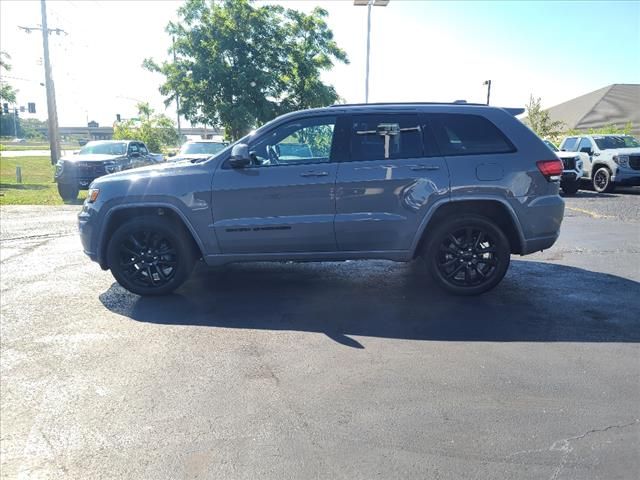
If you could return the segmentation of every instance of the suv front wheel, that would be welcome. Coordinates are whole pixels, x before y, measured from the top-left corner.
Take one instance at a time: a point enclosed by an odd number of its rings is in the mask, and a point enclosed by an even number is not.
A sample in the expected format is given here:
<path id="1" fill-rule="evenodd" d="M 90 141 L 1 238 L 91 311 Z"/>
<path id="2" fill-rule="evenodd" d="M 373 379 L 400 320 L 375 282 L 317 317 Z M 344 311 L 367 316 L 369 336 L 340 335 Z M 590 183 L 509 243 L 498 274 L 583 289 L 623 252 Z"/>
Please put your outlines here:
<path id="1" fill-rule="evenodd" d="M 608 168 L 604 167 L 600 167 L 594 172 L 592 181 L 594 190 L 600 193 L 608 193 L 613 191 L 614 186 L 611 180 L 611 173 Z"/>
<path id="2" fill-rule="evenodd" d="M 161 217 L 145 216 L 131 219 L 122 224 L 113 234 L 107 248 L 107 260 L 112 273 L 119 284 L 133 293 L 140 295 L 162 295 L 170 293 L 179 287 L 190 275 L 197 260 L 191 240 L 181 226 L 176 226 L 171 220 Z"/>
<path id="3" fill-rule="evenodd" d="M 74 184 L 64 183 L 58 183 L 57 186 L 58 192 L 63 201 L 67 202 L 71 202 L 77 200 L 79 192 L 78 186 Z"/>
<path id="4" fill-rule="evenodd" d="M 456 218 L 449 218 L 438 224 L 430 234 L 423 256 L 436 283 L 445 290 L 458 295 L 475 295 L 483 293 L 495 287 L 504 277 L 510 262 L 510 244 L 502 230 L 493 222 L 485 217 L 474 215 L 466 215 Z"/>

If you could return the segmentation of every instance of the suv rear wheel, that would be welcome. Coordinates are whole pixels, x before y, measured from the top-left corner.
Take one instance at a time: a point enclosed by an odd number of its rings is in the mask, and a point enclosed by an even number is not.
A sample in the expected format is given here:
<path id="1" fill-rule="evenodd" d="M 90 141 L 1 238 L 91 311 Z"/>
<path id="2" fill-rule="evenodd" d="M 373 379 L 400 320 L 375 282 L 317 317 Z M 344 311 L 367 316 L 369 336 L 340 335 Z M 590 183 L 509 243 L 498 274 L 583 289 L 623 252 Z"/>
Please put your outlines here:
<path id="1" fill-rule="evenodd" d="M 431 274 L 438 286 L 454 294 L 461 295 L 475 295 L 486 292 L 496 286 L 504 277 L 510 262 L 510 245 L 506 236 L 496 224 L 487 218 L 476 215 L 465 215 L 460 217 L 447 219 L 436 226 L 430 235 L 423 254 Z"/>
<path id="2" fill-rule="evenodd" d="M 179 287 L 190 275 L 195 264 L 196 257 L 191 240 L 183 229 L 166 218 L 146 216 L 131 219 L 120 226 L 113 234 L 107 248 L 107 260 L 112 273 L 118 283 L 128 290 L 139 295 L 162 295 L 170 293 Z"/>

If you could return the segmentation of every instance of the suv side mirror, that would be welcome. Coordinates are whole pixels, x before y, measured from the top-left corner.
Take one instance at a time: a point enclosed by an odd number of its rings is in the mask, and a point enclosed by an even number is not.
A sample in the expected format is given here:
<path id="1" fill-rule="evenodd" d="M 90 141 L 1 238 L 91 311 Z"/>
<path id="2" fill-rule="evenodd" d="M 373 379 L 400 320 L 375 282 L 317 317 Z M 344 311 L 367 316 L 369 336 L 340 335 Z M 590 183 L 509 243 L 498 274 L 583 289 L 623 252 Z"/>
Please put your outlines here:
<path id="1" fill-rule="evenodd" d="M 248 145 L 240 143 L 236 145 L 232 148 L 231 156 L 229 161 L 232 168 L 243 168 L 251 164 L 251 159 Z"/>
<path id="2" fill-rule="evenodd" d="M 580 149 L 581 154 L 582 153 L 586 153 L 590 155 L 593 153 L 591 148 L 589 147 L 584 147 Z"/>

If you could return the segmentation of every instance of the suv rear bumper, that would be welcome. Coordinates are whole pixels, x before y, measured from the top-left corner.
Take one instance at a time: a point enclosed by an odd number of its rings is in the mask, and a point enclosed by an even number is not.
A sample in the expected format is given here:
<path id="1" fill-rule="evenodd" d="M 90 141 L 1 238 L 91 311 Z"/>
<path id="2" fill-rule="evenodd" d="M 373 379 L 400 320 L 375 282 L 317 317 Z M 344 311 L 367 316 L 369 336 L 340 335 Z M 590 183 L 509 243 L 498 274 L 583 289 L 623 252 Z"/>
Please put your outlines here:
<path id="1" fill-rule="evenodd" d="M 520 223 L 523 227 L 523 232 L 521 255 L 525 255 L 546 249 L 552 246 L 559 236 L 565 208 L 565 201 L 558 195 L 551 195 L 536 198 L 521 209 L 518 213 Z"/>

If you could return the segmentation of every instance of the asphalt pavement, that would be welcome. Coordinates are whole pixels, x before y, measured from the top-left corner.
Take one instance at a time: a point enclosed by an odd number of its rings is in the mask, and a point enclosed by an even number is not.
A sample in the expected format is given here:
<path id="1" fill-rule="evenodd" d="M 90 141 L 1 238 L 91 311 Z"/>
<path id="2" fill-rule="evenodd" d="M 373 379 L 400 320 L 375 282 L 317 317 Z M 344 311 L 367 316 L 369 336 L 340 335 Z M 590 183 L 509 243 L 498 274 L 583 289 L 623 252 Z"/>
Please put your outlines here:
<path id="1" fill-rule="evenodd" d="M 551 250 L 526 257 L 515 257 L 504 281 L 493 292 L 474 298 L 451 297 L 434 288 L 419 262 L 406 264 L 378 261 L 308 264 L 290 263 L 234 265 L 215 270 L 202 267 L 174 296 L 147 300 L 128 293 L 82 254 L 74 220 L 79 206 L 0 208 L 0 284 L 1 306 L 0 449 L 2 478 L 272 479 L 368 479 L 372 478 L 489 479 L 637 479 L 640 463 L 640 189 L 627 189 L 607 196 L 584 191 L 569 199 L 560 239 Z"/>

